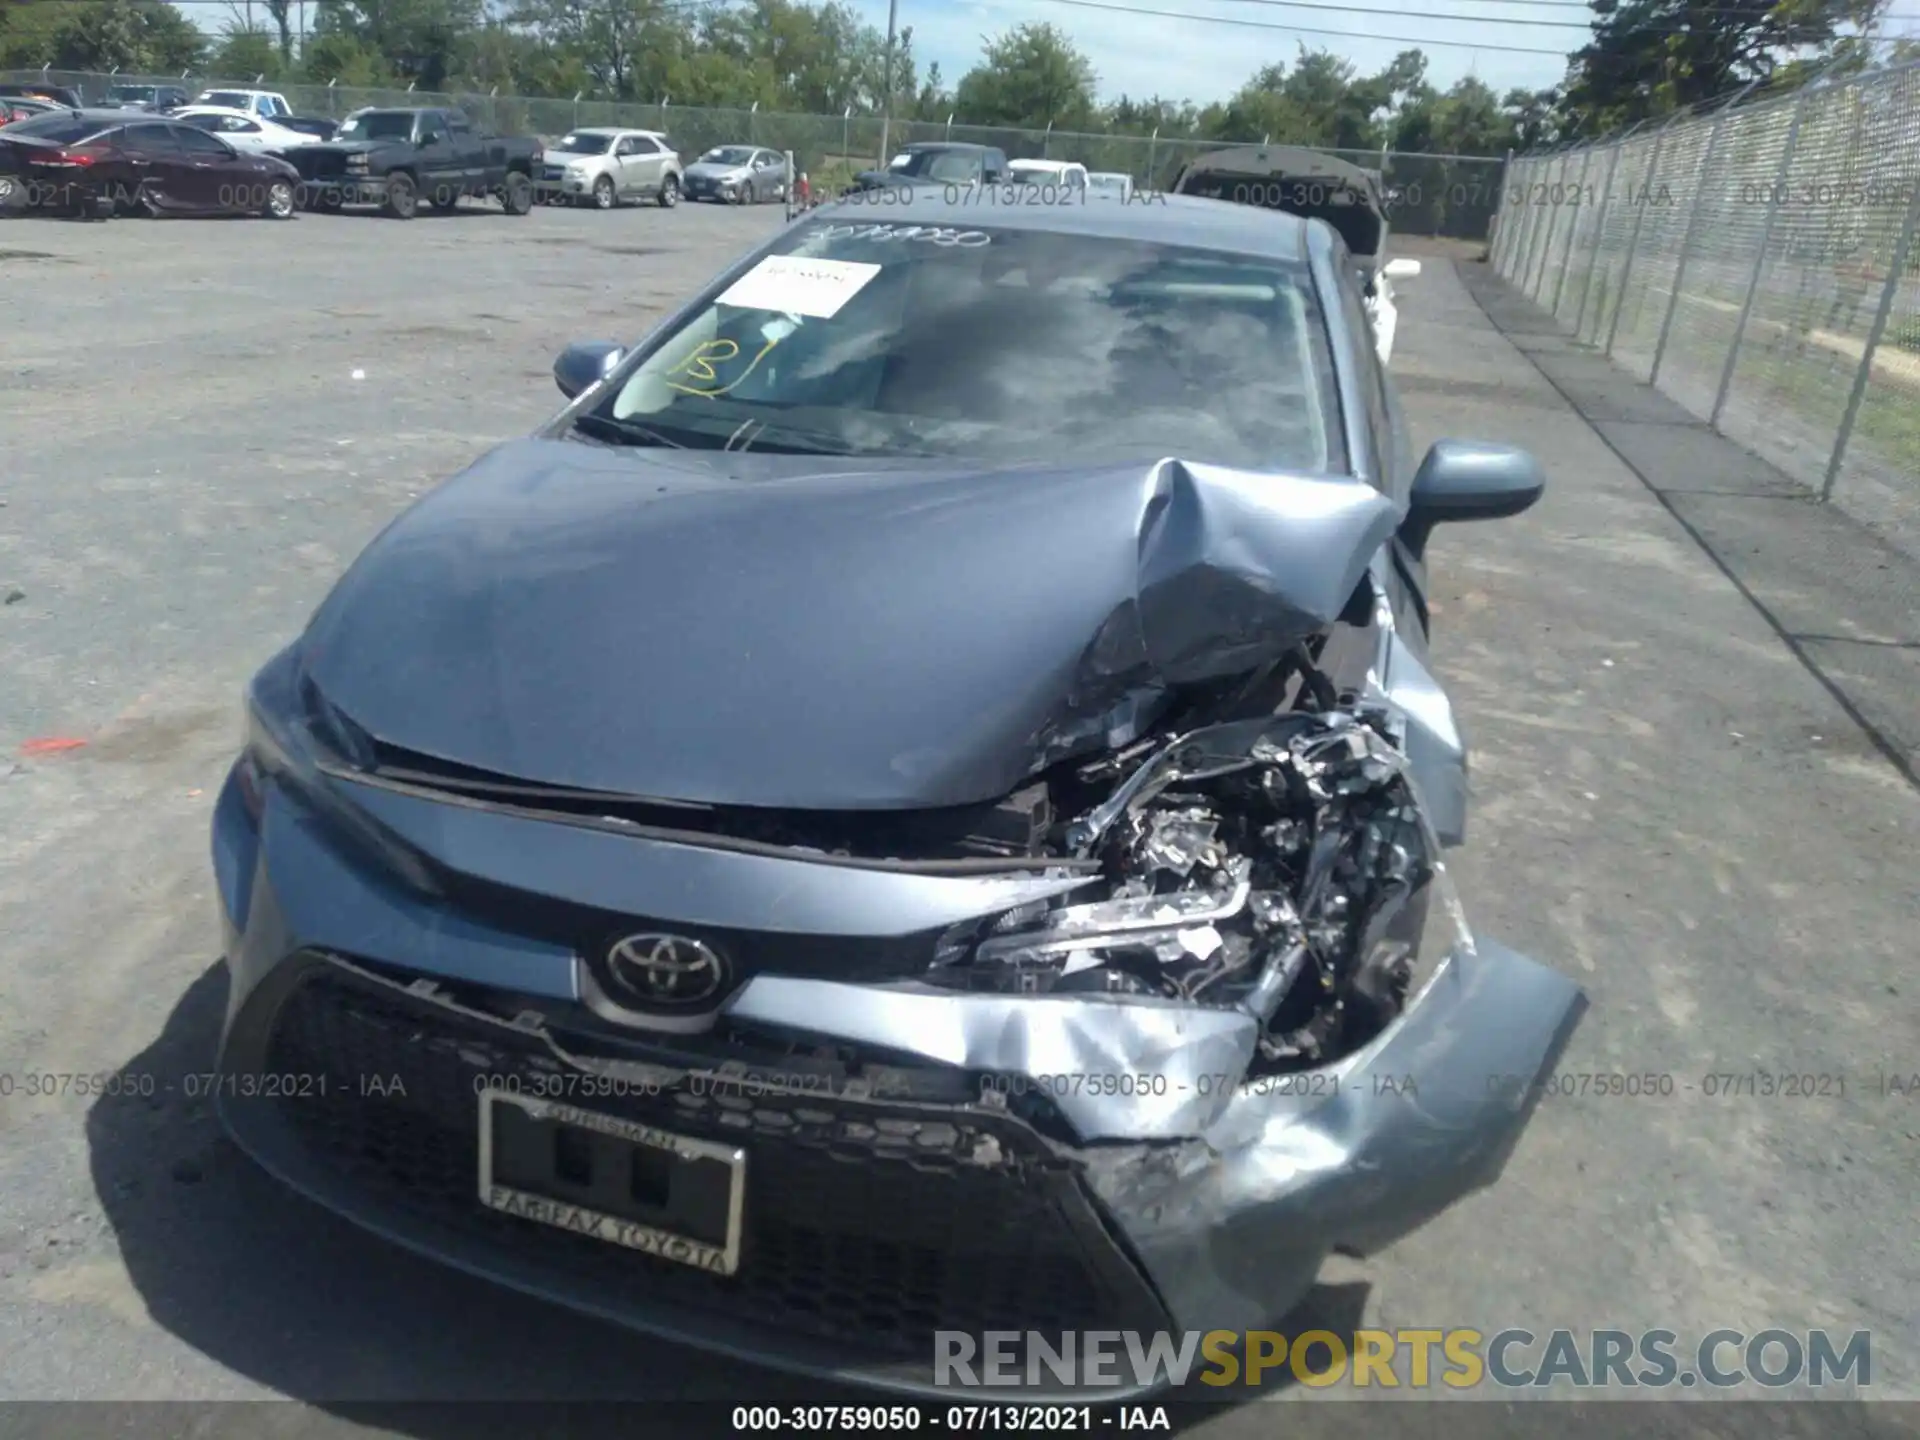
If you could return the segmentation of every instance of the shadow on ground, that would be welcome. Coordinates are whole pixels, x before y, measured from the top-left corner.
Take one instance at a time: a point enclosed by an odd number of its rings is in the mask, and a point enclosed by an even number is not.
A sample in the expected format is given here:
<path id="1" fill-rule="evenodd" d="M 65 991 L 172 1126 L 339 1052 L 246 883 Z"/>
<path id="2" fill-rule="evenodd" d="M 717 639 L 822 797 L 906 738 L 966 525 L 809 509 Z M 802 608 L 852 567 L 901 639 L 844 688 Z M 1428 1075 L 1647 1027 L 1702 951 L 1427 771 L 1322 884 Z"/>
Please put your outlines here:
<path id="1" fill-rule="evenodd" d="M 448 1270 L 360 1231 L 273 1182 L 226 1138 L 209 1099 L 184 1097 L 185 1077 L 208 1078 L 226 1002 L 226 967 L 215 963 L 182 996 L 154 1043 L 123 1067 L 123 1077 L 153 1076 L 176 1093 L 103 1097 L 86 1115 L 91 1175 L 131 1280 L 155 1322 L 222 1365 L 279 1394 L 315 1405 L 350 1423 L 440 1440 L 494 1433 L 527 1437 L 528 1406 L 648 1401 L 648 1415 L 669 1423 L 676 1411 L 653 1406 L 674 1401 L 815 1405 L 884 1403 L 876 1394 L 737 1365 L 632 1333 Z M 1320 1285 L 1278 1328 L 1291 1334 L 1325 1329 L 1350 1344 L 1366 1308 L 1367 1284 Z M 1294 1384 L 1283 1368 L 1252 1389 L 1191 1386 L 1211 1414 Z M 229 1405 L 234 1434 L 257 1434 L 242 1405 Z M 697 1412 L 702 1426 L 718 1411 Z M 956 1402 L 984 1398 L 956 1392 Z"/>

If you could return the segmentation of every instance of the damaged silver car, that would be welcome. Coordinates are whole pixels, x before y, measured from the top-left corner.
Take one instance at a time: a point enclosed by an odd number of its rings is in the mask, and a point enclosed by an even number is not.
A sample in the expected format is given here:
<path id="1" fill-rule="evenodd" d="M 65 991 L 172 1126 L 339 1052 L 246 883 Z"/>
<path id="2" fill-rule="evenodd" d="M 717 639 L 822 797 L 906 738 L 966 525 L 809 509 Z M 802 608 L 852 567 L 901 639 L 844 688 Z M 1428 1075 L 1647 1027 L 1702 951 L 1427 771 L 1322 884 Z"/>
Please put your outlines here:
<path id="1" fill-rule="evenodd" d="M 1414 456 L 1339 233 L 1322 222 L 1182 195 L 1152 206 L 982 209 L 929 192 L 886 211 L 830 204 L 744 258 L 635 347 L 573 346 L 554 371 L 570 404 L 536 436 L 503 445 L 421 500 L 376 539 L 247 693 L 248 742 L 219 797 L 212 837 L 232 985 L 217 1094 L 234 1137 L 285 1182 L 403 1246 L 636 1329 L 790 1369 L 931 1395 L 938 1333 L 1246 1330 L 1281 1320 L 1334 1251 L 1371 1254 L 1497 1178 L 1586 1002 L 1562 975 L 1468 932 L 1443 857 L 1466 833 L 1467 751 L 1427 657 L 1426 542 L 1436 524 L 1517 514 L 1542 493 L 1534 461 L 1502 446 L 1446 440 Z"/>

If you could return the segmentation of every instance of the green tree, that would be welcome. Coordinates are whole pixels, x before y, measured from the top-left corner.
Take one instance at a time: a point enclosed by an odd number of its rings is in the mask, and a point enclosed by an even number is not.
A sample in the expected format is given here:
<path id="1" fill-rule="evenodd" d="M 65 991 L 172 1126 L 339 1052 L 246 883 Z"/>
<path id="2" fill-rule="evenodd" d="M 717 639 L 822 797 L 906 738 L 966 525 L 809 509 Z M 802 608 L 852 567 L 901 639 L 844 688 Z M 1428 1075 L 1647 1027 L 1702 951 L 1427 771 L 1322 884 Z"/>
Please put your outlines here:
<path id="1" fill-rule="evenodd" d="M 59 69 L 175 74 L 198 66 L 207 40 L 180 10 L 162 0 L 92 0 L 80 5 L 58 0 L 31 0 L 8 8 L 0 25 L 0 65 L 37 68 L 48 63 Z"/>
<path id="2" fill-rule="evenodd" d="M 1278 62 L 1264 66 L 1224 103 L 1211 105 L 1201 112 L 1199 128 L 1207 138 L 1227 142 L 1258 142 L 1269 138 L 1275 143 L 1312 143 L 1306 134 L 1310 121 L 1297 100 L 1285 93 L 1288 77 L 1285 66 Z"/>
<path id="3" fill-rule="evenodd" d="M 267 29 L 247 26 L 243 23 L 228 27 L 204 63 L 211 75 L 235 79 L 250 79 L 258 74 L 276 82 L 282 78 L 286 70 L 276 35 Z"/>
<path id="4" fill-rule="evenodd" d="M 1432 148 L 1442 153 L 1473 155 L 1500 155 L 1513 144 L 1516 133 L 1515 120 L 1502 109 L 1495 92 L 1475 77 L 1468 76 L 1458 82 L 1434 102 Z"/>
<path id="5" fill-rule="evenodd" d="M 1881 16 L 1886 0 L 1592 0 L 1596 18 L 1592 40 L 1574 55 L 1559 107 L 1565 127 L 1575 135 L 1597 135 L 1727 94 L 1750 81 L 1765 82 L 1794 58 L 1832 59 L 1848 35 L 1867 31 Z"/>
<path id="6" fill-rule="evenodd" d="M 319 0 L 315 23 L 315 35 L 349 35 L 382 59 L 395 76 L 430 91 L 444 90 L 448 77 L 458 69 L 464 50 L 481 29 L 485 0 Z"/>
<path id="7" fill-rule="evenodd" d="M 1091 64 L 1062 30 L 1049 23 L 1024 23 L 986 43 L 982 60 L 959 81 L 954 105 L 968 123 L 1039 129 L 1050 125 L 1063 130 L 1085 129 L 1094 118 L 1096 76 Z"/>
<path id="8" fill-rule="evenodd" d="M 325 85 L 332 82 L 351 87 L 371 87 L 389 85 L 395 77 L 384 56 L 374 46 L 354 35 L 340 32 L 318 31 L 308 37 L 301 54 L 301 70 L 309 82 Z"/>

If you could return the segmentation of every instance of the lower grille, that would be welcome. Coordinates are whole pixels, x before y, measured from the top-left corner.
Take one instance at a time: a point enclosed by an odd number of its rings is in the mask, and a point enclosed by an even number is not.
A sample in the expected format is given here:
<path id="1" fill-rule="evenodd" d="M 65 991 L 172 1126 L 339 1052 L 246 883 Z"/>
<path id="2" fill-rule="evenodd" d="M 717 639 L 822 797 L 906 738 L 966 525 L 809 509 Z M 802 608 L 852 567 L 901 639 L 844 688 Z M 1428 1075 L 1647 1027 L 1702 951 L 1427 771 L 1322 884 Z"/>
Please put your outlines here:
<path id="1" fill-rule="evenodd" d="M 683 1134 L 743 1145 L 748 1153 L 742 1263 L 734 1277 L 716 1276 L 489 1210 L 477 1202 L 478 1079 L 516 1075 L 532 1094 L 539 1076 L 565 1070 L 540 1041 L 508 1026 L 465 1015 L 323 962 L 287 998 L 272 1021 L 263 1068 L 270 1074 L 326 1076 L 324 1097 L 305 1091 L 277 1103 L 280 1117 L 312 1160 L 395 1208 L 481 1236 L 577 1286 L 586 1282 L 613 1296 L 643 1293 L 649 1308 L 681 1307 L 756 1326 L 776 1349 L 783 1333 L 844 1345 L 852 1363 L 888 1364 L 932 1356 L 934 1331 L 1159 1329 L 1166 1323 L 1151 1292 L 1107 1232 L 1074 1169 L 1015 1121 L 967 1110 L 902 1109 L 814 1095 L 752 1098 L 692 1094 L 575 1098 L 569 1102 Z"/>

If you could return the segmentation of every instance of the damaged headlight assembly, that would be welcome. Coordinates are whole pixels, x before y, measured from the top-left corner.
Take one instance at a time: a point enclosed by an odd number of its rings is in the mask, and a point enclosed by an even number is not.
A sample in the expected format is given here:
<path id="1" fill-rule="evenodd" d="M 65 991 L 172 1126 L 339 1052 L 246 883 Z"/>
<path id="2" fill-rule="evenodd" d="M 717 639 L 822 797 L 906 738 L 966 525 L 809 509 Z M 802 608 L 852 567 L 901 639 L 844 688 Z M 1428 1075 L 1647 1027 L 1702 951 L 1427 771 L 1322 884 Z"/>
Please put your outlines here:
<path id="1" fill-rule="evenodd" d="M 1421 810 L 1389 711 L 1369 709 L 1278 715 L 1208 727 L 1171 739 L 1118 783 L 1109 798 L 1066 826 L 1065 843 L 1075 859 L 1098 861 L 1106 893 L 1095 901 L 1037 904 L 951 930 L 941 938 L 926 981 L 943 989 L 1020 996 L 1105 996 L 1240 1012 L 1259 1027 L 1249 1075 L 1324 1067 L 1367 1043 L 1401 1013 L 1413 988 L 1422 932 L 1437 895 L 1444 895 L 1437 918 L 1459 925 L 1436 839 Z M 1466 941 L 1462 926 L 1441 950 Z"/>

